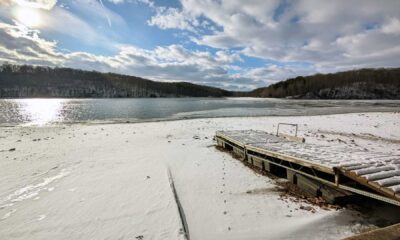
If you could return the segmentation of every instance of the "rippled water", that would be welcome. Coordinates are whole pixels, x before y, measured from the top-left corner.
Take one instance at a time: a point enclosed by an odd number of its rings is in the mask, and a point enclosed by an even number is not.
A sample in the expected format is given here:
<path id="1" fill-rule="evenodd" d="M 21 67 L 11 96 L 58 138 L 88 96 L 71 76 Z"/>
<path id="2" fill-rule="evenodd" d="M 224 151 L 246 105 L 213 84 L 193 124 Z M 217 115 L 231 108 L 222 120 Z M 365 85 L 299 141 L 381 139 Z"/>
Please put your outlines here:
<path id="1" fill-rule="evenodd" d="M 237 98 L 156 98 L 154 99 L 4 99 L 0 100 L 0 124 L 29 124 L 38 125 L 60 123 L 95 122 L 131 122 L 210 117 L 257 116 L 277 116 L 331 114 L 336 113 L 383 111 L 400 111 L 400 100 L 394 100 L 297 100 L 275 99 Z"/>

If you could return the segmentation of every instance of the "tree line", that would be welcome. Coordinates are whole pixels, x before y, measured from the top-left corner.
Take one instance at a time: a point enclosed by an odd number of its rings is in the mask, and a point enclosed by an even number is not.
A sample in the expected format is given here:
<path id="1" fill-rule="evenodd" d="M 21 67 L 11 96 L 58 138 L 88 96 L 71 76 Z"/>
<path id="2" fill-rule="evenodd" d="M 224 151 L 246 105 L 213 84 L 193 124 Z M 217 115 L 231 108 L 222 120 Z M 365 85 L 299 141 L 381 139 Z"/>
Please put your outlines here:
<path id="1" fill-rule="evenodd" d="M 0 66 L 0 98 L 37 97 L 77 97 L 92 98 L 147 97 L 247 97 L 296 98 L 327 99 L 400 99 L 400 68 L 363 69 L 327 74 L 317 74 L 305 77 L 299 76 L 248 92 L 234 92 L 213 87 L 198 85 L 187 82 L 158 82 L 138 77 L 111 73 L 105 73 L 68 68 L 54 68 L 43 66 L 4 64 Z"/>
<path id="2" fill-rule="evenodd" d="M 111 98 L 126 97 L 214 97 L 231 96 L 231 92 L 217 88 L 193 84 L 186 82 L 158 82 L 138 77 L 111 73 L 103 73 L 95 71 L 86 71 L 77 69 L 65 68 L 55 68 L 39 66 L 3 64 L 0 68 L 0 97 L 102 97 L 109 97 Z"/>
<path id="3" fill-rule="evenodd" d="M 400 99 L 400 68 L 381 68 L 379 69 L 363 69 L 327 74 L 317 74 L 305 77 L 301 76 L 288 79 L 284 81 L 273 84 L 267 87 L 257 89 L 251 92 L 251 95 L 257 97 L 264 97 L 281 98 L 285 97 L 304 98 L 385 98 Z"/>

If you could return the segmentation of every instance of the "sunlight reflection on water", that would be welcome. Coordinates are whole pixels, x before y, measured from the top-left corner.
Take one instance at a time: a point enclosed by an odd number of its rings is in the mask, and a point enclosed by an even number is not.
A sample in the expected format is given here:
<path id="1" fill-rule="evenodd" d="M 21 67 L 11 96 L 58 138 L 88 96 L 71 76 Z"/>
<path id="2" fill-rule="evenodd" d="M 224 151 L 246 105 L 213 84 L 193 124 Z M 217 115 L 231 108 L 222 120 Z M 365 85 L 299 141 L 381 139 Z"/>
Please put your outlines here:
<path id="1" fill-rule="evenodd" d="M 59 121 L 61 118 L 61 113 L 63 106 L 69 100 L 63 99 L 18 99 L 14 101 L 19 104 L 19 108 L 20 116 L 29 125 L 44 125 L 53 122 Z"/>

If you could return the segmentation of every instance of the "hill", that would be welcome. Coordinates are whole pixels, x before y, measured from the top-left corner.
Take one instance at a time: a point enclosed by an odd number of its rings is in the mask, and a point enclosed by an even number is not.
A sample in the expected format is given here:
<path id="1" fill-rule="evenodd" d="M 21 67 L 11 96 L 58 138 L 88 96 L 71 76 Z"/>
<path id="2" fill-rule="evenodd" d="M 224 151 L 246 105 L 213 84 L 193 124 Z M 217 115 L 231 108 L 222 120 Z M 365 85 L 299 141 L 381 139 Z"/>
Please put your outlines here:
<path id="1" fill-rule="evenodd" d="M 0 68 L 0 98 L 60 97 L 65 98 L 108 98 L 163 97 L 260 97 L 283 98 L 318 99 L 400 99 L 400 68 L 380 69 L 363 69 L 327 74 L 318 74 L 305 77 L 301 76 L 276 83 L 266 87 L 256 89 L 249 92 L 235 92 L 207 86 L 198 85 L 186 82 L 158 82 L 138 77 L 111 73 L 105 73 L 67 68 L 56 68 L 37 66 L 3 64 Z"/>
<path id="2" fill-rule="evenodd" d="M 319 74 L 303 77 L 301 76 L 273 84 L 267 87 L 256 89 L 248 94 L 251 96 L 256 97 L 289 98 L 316 99 L 400 99 L 400 68 L 383 69 L 362 69 L 336 73 L 328 74 Z"/>
<path id="3" fill-rule="evenodd" d="M 89 98 L 109 98 L 132 97 L 215 97 L 230 96 L 234 93 L 221 89 L 184 82 L 157 82 L 138 77 L 109 73 L 103 73 L 92 71 L 86 71 L 68 68 L 54 68 L 37 66 L 4 64 L 0 68 L 0 98 L 38 97 Z"/>

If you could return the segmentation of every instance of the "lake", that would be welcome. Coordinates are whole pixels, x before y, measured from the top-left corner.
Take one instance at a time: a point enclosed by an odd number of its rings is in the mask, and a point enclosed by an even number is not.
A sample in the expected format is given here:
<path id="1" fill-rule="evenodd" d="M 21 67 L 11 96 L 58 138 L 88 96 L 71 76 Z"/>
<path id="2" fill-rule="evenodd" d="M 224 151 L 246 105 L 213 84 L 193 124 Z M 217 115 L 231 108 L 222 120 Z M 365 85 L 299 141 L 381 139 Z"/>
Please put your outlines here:
<path id="1" fill-rule="evenodd" d="M 107 122 L 134 122 L 168 120 L 200 118 L 217 117 L 276 116 L 307 115 L 334 114 L 339 113 L 392 111 L 400 111 L 400 100 L 301 100 L 246 98 L 152 98 L 148 99 L 140 98 L 133 99 L 0 99 L 0 125 L 40 125 L 64 123 Z"/>

